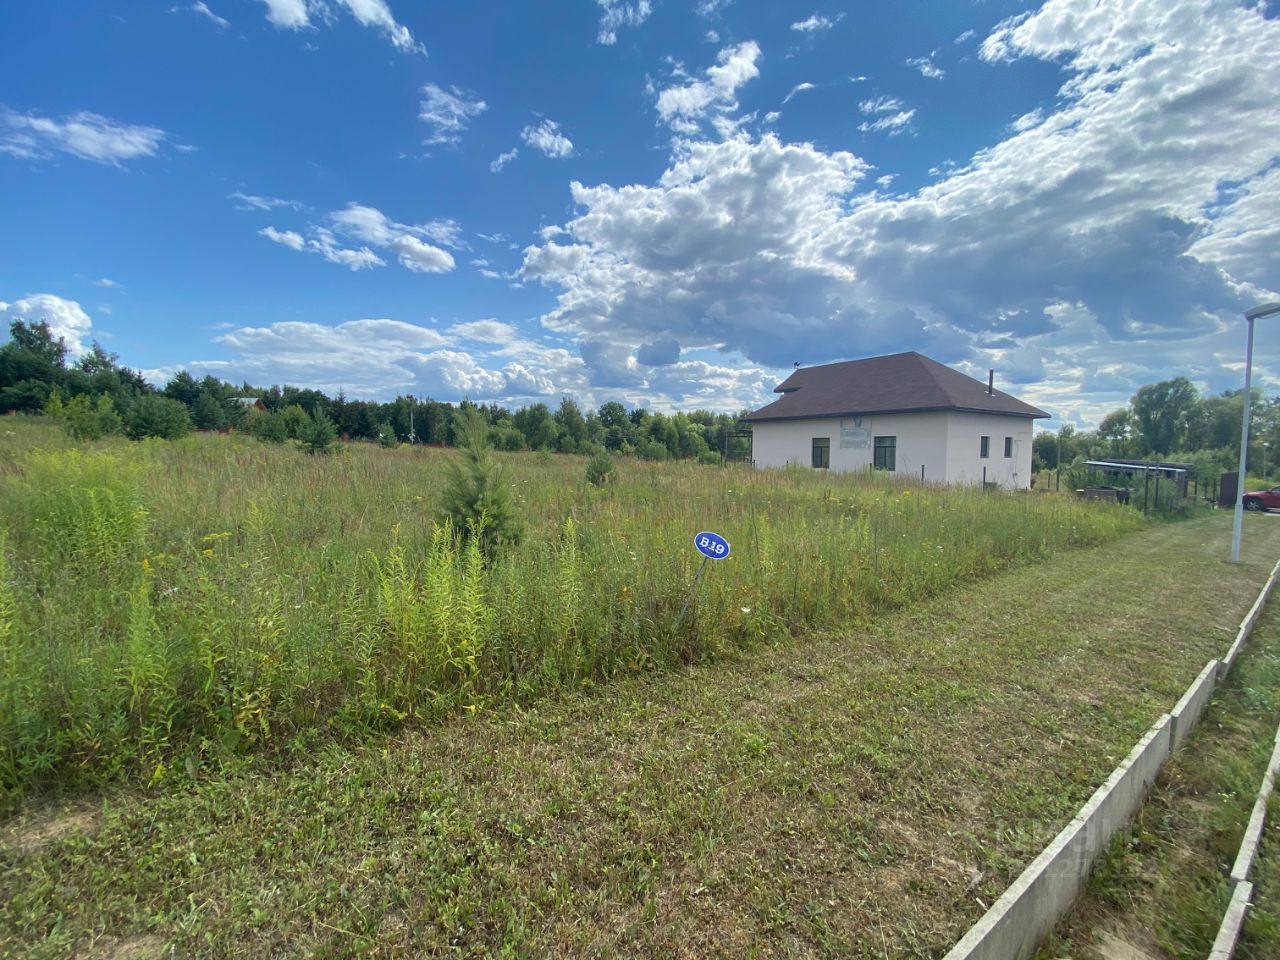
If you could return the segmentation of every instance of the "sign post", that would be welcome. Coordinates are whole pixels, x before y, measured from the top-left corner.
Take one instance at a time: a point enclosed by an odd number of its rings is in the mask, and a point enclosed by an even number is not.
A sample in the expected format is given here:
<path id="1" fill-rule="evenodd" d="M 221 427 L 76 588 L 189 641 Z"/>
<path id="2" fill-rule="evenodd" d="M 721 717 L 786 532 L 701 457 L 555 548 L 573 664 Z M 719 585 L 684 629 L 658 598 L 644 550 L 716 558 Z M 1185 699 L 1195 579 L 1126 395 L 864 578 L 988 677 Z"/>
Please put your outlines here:
<path id="1" fill-rule="evenodd" d="M 727 558 L 730 554 L 731 548 L 729 542 L 723 537 L 711 531 L 702 531 L 694 536 L 694 546 L 704 557 L 699 567 L 689 593 L 679 613 L 675 625 L 677 632 L 681 625 L 688 608 L 697 590 L 706 567 L 709 560 L 719 560 Z"/>

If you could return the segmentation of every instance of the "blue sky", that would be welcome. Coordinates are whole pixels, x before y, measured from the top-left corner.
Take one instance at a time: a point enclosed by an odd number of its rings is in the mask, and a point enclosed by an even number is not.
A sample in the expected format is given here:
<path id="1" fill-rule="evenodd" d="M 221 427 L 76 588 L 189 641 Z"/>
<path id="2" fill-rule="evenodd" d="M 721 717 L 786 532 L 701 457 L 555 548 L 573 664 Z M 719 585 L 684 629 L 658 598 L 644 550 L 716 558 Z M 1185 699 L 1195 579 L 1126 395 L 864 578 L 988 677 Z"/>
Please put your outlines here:
<path id="1" fill-rule="evenodd" d="M 1183 0 L 1050 0 L 1046 3 L 765 4 L 736 0 L 563 0 L 548 4 L 374 0 L 184 0 L 159 3 L 70 0 L 0 8 L 0 32 L 9 39 L 0 78 L 0 318 L 48 319 L 77 349 L 96 339 L 159 382 L 180 368 L 263 385 L 286 382 L 379 399 L 402 393 L 520 404 L 572 394 L 591 407 L 611 399 L 663 409 L 757 407 L 795 361 L 812 364 L 913 348 L 979 376 L 993 366 L 1004 389 L 1087 426 L 1148 382 L 1184 374 L 1210 392 L 1240 386 L 1244 307 L 1280 296 L 1279 27 L 1266 5 Z M 1259 327 L 1259 382 L 1280 390 L 1280 332 Z"/>

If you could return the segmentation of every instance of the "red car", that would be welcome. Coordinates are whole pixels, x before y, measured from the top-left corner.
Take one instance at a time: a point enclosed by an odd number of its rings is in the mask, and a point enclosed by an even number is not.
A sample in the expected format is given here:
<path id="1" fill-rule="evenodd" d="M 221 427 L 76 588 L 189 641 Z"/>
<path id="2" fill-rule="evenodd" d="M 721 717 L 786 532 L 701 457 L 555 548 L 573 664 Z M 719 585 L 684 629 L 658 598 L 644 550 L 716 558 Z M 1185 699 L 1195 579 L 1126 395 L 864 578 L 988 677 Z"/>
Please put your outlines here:
<path id="1" fill-rule="evenodd" d="M 1270 489 L 1248 492 L 1243 495 L 1243 506 L 1244 510 L 1260 511 L 1275 508 L 1280 508 L 1280 486 Z"/>

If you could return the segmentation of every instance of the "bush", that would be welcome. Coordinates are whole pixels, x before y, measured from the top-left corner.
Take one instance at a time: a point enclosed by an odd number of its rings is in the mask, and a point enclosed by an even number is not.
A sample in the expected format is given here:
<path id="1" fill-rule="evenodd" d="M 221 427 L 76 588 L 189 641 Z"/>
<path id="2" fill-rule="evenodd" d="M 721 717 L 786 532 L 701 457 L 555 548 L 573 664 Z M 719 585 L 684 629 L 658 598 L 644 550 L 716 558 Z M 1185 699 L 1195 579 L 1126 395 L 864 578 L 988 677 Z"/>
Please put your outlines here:
<path id="1" fill-rule="evenodd" d="M 63 423 L 68 435 L 77 440 L 94 440 L 108 435 L 120 433 L 123 425 L 110 397 L 103 393 L 91 404 L 87 395 L 81 395 L 74 398 L 64 407 L 62 414 Z"/>
<path id="2" fill-rule="evenodd" d="M 322 411 L 316 410 L 302 426 L 299 433 L 299 437 L 307 453 L 319 455 L 329 453 L 333 449 L 337 434 L 337 428 L 333 421 Z"/>
<path id="3" fill-rule="evenodd" d="M 635 454 L 640 459 L 654 461 L 664 461 L 670 458 L 670 450 L 663 444 L 651 439 L 640 440 L 635 449 Z"/>
<path id="4" fill-rule="evenodd" d="M 191 418 L 185 405 L 178 401 L 156 394 L 149 393 L 139 396 L 128 409 L 125 416 L 125 432 L 132 439 L 151 437 L 174 439 L 190 433 L 193 428 Z"/>
<path id="5" fill-rule="evenodd" d="M 443 515 L 461 534 L 478 536 L 481 549 L 488 557 L 499 547 L 518 542 L 522 532 L 522 522 L 516 510 L 506 472 L 493 458 L 487 423 L 482 415 L 474 409 L 458 411 L 454 419 L 454 433 L 459 456 L 446 465 L 446 481 L 442 496 Z"/>
<path id="6" fill-rule="evenodd" d="M 393 429 L 389 424 L 384 421 L 377 425 L 376 429 L 378 442 L 382 447 L 392 449 L 396 448 L 401 444 Z"/>
<path id="7" fill-rule="evenodd" d="M 586 469 L 586 478 L 589 483 L 595 486 L 603 486 L 614 478 L 614 465 L 607 451 L 603 448 L 598 450 L 588 461 Z"/>
<path id="8" fill-rule="evenodd" d="M 267 442 L 280 444 L 285 442 L 289 437 L 289 429 L 285 419 L 279 412 L 263 413 L 255 411 L 250 417 L 248 424 L 249 431 L 259 439 Z"/>
<path id="9" fill-rule="evenodd" d="M 278 412 L 286 428 L 287 438 L 292 439 L 301 439 L 309 423 L 309 416 L 306 410 L 296 404 L 291 404 Z"/>
<path id="10" fill-rule="evenodd" d="M 721 466 L 723 461 L 720 453 L 715 451 L 707 450 L 699 454 L 697 458 L 698 462 L 704 465 L 713 466 Z"/>
<path id="11" fill-rule="evenodd" d="M 228 424 L 228 418 L 226 412 L 213 394 L 207 390 L 202 389 L 191 409 L 192 419 L 197 429 L 204 430 L 219 430 L 225 428 Z"/>
<path id="12" fill-rule="evenodd" d="M 489 429 L 489 437 L 494 447 L 503 451 L 514 452 L 523 451 L 526 447 L 526 441 L 524 436 L 520 431 L 510 424 L 501 425 Z"/>

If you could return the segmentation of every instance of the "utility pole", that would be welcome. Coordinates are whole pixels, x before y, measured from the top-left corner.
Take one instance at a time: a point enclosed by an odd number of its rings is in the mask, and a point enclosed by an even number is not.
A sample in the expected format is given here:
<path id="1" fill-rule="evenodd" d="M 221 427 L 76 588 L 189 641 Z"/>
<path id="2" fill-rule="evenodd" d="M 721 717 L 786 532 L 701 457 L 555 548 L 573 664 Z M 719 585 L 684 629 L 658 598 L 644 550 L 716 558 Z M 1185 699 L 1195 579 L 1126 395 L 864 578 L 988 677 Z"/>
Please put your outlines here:
<path id="1" fill-rule="evenodd" d="M 409 441 L 412 445 L 415 441 L 414 416 L 414 405 L 415 403 L 413 395 L 406 395 L 409 402 L 410 424 Z"/>
<path id="2" fill-rule="evenodd" d="M 1055 491 L 1060 491 L 1061 462 L 1062 448 L 1062 434 L 1064 422 L 1060 414 L 1060 423 L 1057 440 L 1056 473 Z"/>

